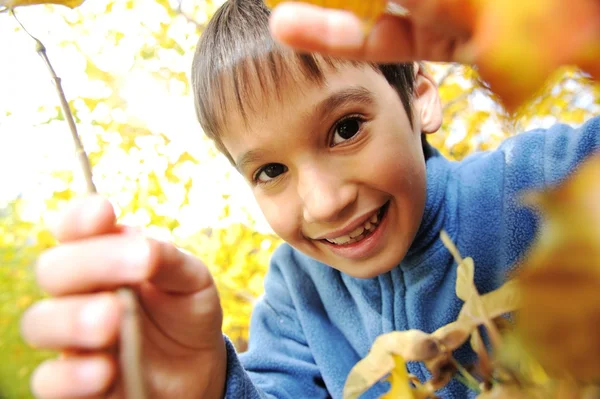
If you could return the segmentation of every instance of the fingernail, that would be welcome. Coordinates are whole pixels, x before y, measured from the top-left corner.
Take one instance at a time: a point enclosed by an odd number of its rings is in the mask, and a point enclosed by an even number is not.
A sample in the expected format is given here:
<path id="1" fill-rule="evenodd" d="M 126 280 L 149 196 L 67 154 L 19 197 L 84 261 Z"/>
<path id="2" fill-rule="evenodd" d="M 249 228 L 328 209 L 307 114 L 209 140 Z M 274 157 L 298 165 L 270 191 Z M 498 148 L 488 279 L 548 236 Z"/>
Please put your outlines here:
<path id="1" fill-rule="evenodd" d="M 82 209 L 81 221 L 81 225 L 92 224 L 98 220 L 98 216 L 105 206 L 104 203 L 105 202 L 104 198 L 98 195 L 91 195 L 90 197 L 79 200 L 81 201 L 85 201 L 85 207 L 86 208 Z"/>
<path id="2" fill-rule="evenodd" d="M 83 337 L 81 337 L 84 342 L 90 345 L 96 345 L 100 344 L 102 329 L 106 322 L 108 315 L 110 304 L 106 298 L 99 298 L 83 306 L 82 310 L 80 312 L 80 323 L 85 333 Z"/>
<path id="3" fill-rule="evenodd" d="M 385 11 L 389 14 L 397 16 L 402 16 L 404 17 L 409 15 L 410 14 L 409 10 L 397 2 L 389 2 Z"/>
<path id="4" fill-rule="evenodd" d="M 134 282 L 140 282 L 140 280 L 146 278 L 148 274 L 150 258 L 150 244 L 147 238 L 140 235 L 140 236 L 133 238 L 127 248 L 125 260 L 123 258 L 125 269 L 123 272 L 126 278 L 128 278 Z"/>
<path id="5" fill-rule="evenodd" d="M 355 49 L 363 45 L 365 38 L 365 30 L 362 21 L 355 15 L 347 11 L 341 11 L 333 10 L 328 13 L 328 21 L 327 25 L 329 30 L 329 36 L 325 39 L 331 41 L 330 45 L 335 48 L 342 49 L 346 48 L 351 49 Z M 349 23 L 349 16 L 352 21 L 353 22 Z"/>
<path id="6" fill-rule="evenodd" d="M 76 378 L 80 384 L 85 386 L 84 392 L 79 392 L 79 394 L 91 394 L 97 392 L 102 387 L 106 372 L 106 366 L 104 362 L 99 359 L 89 359 L 78 365 L 76 369 Z"/>

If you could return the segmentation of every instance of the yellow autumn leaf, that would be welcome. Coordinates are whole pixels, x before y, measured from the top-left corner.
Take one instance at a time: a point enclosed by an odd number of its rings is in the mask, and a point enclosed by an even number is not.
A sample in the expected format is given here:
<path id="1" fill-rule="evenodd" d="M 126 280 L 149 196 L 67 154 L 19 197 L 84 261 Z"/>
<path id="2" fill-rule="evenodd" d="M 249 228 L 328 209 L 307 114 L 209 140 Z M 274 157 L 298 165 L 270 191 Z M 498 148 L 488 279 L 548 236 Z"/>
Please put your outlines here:
<path id="1" fill-rule="evenodd" d="M 438 355 L 440 350 L 436 340 L 428 334 L 418 330 L 410 330 L 406 331 L 397 331 L 379 336 L 375 341 L 368 355 L 356 364 L 349 373 L 343 392 L 344 399 L 353 399 L 357 398 L 372 386 L 394 370 L 396 363 L 395 357 L 399 356 L 403 361 L 423 361 L 431 359 Z"/>
<path id="2" fill-rule="evenodd" d="M 515 331 L 504 335 L 502 348 L 494 354 L 494 358 L 496 365 L 500 366 L 499 370 L 500 378 L 503 371 L 509 371 L 509 380 L 511 376 L 518 375 L 520 382 L 530 386 L 545 386 L 551 381 L 549 376 L 536 358 L 532 356 L 529 349 L 525 346 L 523 341 Z"/>
<path id="3" fill-rule="evenodd" d="M 548 190 L 529 195 L 526 201 L 537 205 L 543 216 L 541 232 L 525 261 L 518 276 L 518 283 L 523 299 L 523 308 L 518 316 L 518 328 L 537 359 L 553 375 L 565 376 L 580 381 L 600 381 L 600 322 L 600 296 L 597 291 L 600 286 L 600 178 L 600 156 L 596 155 L 584 162 L 572 176 L 557 186 Z"/>
<path id="4" fill-rule="evenodd" d="M 23 6 L 35 5 L 44 4 L 54 4 L 66 6 L 70 8 L 75 8 L 82 4 L 86 0 L 0 0 L 0 5 L 5 7 L 12 8 Z"/>
<path id="5" fill-rule="evenodd" d="M 600 379 L 600 343 L 598 339 L 600 335 L 600 326 L 597 321 L 600 316 L 600 299 L 598 293 L 600 278 L 593 279 L 587 274 L 574 271 L 566 271 L 555 267 L 542 271 L 537 271 L 522 277 L 524 307 L 519 318 L 519 328 L 527 338 L 529 344 L 545 367 L 554 375 L 565 376 L 583 381 L 591 381 Z"/>
<path id="6" fill-rule="evenodd" d="M 553 71 L 560 66 L 566 64 L 579 63 L 591 73 L 597 72 L 599 48 L 597 19 L 600 15 L 600 8 L 596 0 L 574 0 L 570 1 L 558 0 L 507 0 L 497 1 L 475 0 L 478 5 L 478 20 L 473 37 L 473 47 L 477 49 L 477 62 L 482 77 L 490 83 L 492 90 L 500 96 L 508 109 L 513 110 L 534 95 Z M 518 62 L 519 68 L 512 67 Z"/>
<path id="7" fill-rule="evenodd" d="M 409 384 L 409 377 L 404 359 L 398 355 L 393 355 L 395 366 L 387 380 L 390 382 L 390 390 L 379 399 L 415 399 Z"/>

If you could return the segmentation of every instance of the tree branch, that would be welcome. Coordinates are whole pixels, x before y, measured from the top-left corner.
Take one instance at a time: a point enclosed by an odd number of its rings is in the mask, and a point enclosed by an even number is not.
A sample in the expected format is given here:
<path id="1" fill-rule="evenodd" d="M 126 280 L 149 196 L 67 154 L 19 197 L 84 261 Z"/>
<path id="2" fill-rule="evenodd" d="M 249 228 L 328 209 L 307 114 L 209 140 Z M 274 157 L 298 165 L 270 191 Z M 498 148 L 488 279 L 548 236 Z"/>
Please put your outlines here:
<path id="1" fill-rule="evenodd" d="M 118 289 L 118 294 L 124 305 L 125 309 L 120 331 L 120 363 L 127 399 L 145 399 L 146 395 L 141 364 L 141 335 L 137 299 L 132 289 L 128 288 Z M 47 67 L 51 76 L 59 98 L 64 117 L 67 122 L 76 148 L 76 152 L 85 180 L 88 194 L 98 193 L 93 180 L 92 170 L 89 159 L 84 149 L 69 105 L 62 87 L 61 80 L 57 75 L 47 55 L 46 49 L 42 42 L 32 35 L 25 27 L 17 17 L 13 9 L 9 9 L 12 15 L 21 27 L 36 43 L 36 52 L 40 55 Z"/>
<path id="2" fill-rule="evenodd" d="M 197 30 L 202 31 L 207 26 L 204 24 L 202 24 L 196 20 L 182 9 L 183 4 L 183 0 L 179 0 L 177 8 L 174 9 L 175 12 L 180 15 L 184 17 L 188 22 L 193 24 L 196 25 Z"/>

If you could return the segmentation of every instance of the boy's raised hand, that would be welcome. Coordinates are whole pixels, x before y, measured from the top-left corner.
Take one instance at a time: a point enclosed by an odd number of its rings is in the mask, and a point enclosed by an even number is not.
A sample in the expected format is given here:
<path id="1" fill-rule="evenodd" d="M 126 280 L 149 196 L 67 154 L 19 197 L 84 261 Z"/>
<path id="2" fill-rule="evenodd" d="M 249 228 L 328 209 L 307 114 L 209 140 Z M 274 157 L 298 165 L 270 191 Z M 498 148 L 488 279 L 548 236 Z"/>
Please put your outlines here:
<path id="1" fill-rule="evenodd" d="M 576 65 L 596 80 L 600 78 L 600 3 L 596 0 L 543 0 L 531 1 L 513 0 L 482 1 L 466 0 L 390 0 L 405 8 L 402 16 L 385 15 L 377 21 L 367 36 L 360 20 L 349 12 L 327 9 L 296 2 L 282 3 L 274 9 L 270 20 L 271 30 L 276 39 L 299 50 L 320 52 L 332 56 L 383 63 L 422 61 L 456 62 L 477 65 L 479 74 L 499 97 L 508 111 L 514 111 L 525 102 L 531 99 L 555 70 L 564 65 Z M 380 0 L 342 0 L 347 1 L 364 2 Z"/>
<path id="2" fill-rule="evenodd" d="M 139 233 L 118 225 L 111 204 L 99 196 L 92 196 L 76 202 L 62 218 L 56 232 L 61 245 L 48 250 L 40 258 L 36 269 L 39 285 L 54 297 L 35 303 L 25 314 L 22 321 L 22 333 L 26 341 L 35 347 L 64 351 L 60 358 L 43 363 L 34 372 L 31 383 L 34 394 L 40 398 L 123 397 L 116 357 L 119 326 L 123 317 L 123 308 L 113 289 L 125 285 L 134 287 L 139 297 L 142 328 L 143 366 L 149 397 L 198 398 L 222 398 L 226 368 L 226 350 L 221 330 L 222 310 L 214 281 L 206 266 L 194 257 L 179 250 L 171 244 L 146 238 Z"/>
<path id="3" fill-rule="evenodd" d="M 323 8 L 309 4 L 296 2 L 282 3 L 273 10 L 270 22 L 272 33 L 276 39 L 292 47 L 305 51 L 318 52 L 346 58 L 379 62 L 405 62 L 417 60 L 440 61 L 465 61 L 468 56 L 467 43 L 471 36 L 464 19 L 469 15 L 469 10 L 461 9 L 457 11 L 448 6 L 453 2 L 440 2 L 436 0 L 394 0 L 409 12 L 409 17 L 385 15 L 375 24 L 368 36 L 365 35 L 363 26 L 359 18 L 349 12 Z"/>

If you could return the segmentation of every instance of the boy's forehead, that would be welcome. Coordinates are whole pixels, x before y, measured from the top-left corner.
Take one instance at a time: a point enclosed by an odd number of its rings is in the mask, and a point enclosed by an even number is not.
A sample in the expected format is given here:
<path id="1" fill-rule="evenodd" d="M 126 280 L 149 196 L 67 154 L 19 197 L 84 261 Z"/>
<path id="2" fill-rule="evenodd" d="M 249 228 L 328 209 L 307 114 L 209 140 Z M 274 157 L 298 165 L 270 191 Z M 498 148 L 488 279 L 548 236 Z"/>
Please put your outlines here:
<path id="1" fill-rule="evenodd" d="M 276 92 L 259 89 L 253 90 L 253 98 L 248 100 L 252 106 L 252 110 L 245 114 L 239 110 L 229 113 L 223 135 L 223 140 L 239 168 L 239 154 L 249 147 L 258 146 L 262 140 L 273 140 L 273 134 L 285 129 L 294 129 L 303 125 L 320 125 L 336 109 L 349 103 L 376 104 L 376 91 L 380 84 L 387 84 L 386 79 L 368 65 L 349 65 L 327 68 L 323 73 L 323 80 L 315 81 L 302 76 L 294 79 L 287 79 Z M 228 100 L 235 102 L 235 97 Z"/>
<path id="2" fill-rule="evenodd" d="M 345 96 L 355 95 L 364 97 L 377 79 L 384 80 L 383 76 L 366 64 L 359 65 L 344 64 L 332 66 L 329 65 L 323 68 L 321 79 L 313 79 L 298 71 L 287 71 L 278 82 L 267 82 L 257 74 L 244 83 L 248 87 L 245 91 L 246 98 L 239 99 L 239 89 L 230 84 L 225 90 L 231 94 L 225 96 L 227 103 L 225 107 L 231 111 L 227 115 L 229 120 L 248 124 L 252 120 L 259 119 L 290 106 L 294 108 L 297 112 L 305 114 L 312 111 L 319 111 L 321 104 L 329 102 L 332 108 L 336 105 L 335 98 L 341 99 Z"/>

